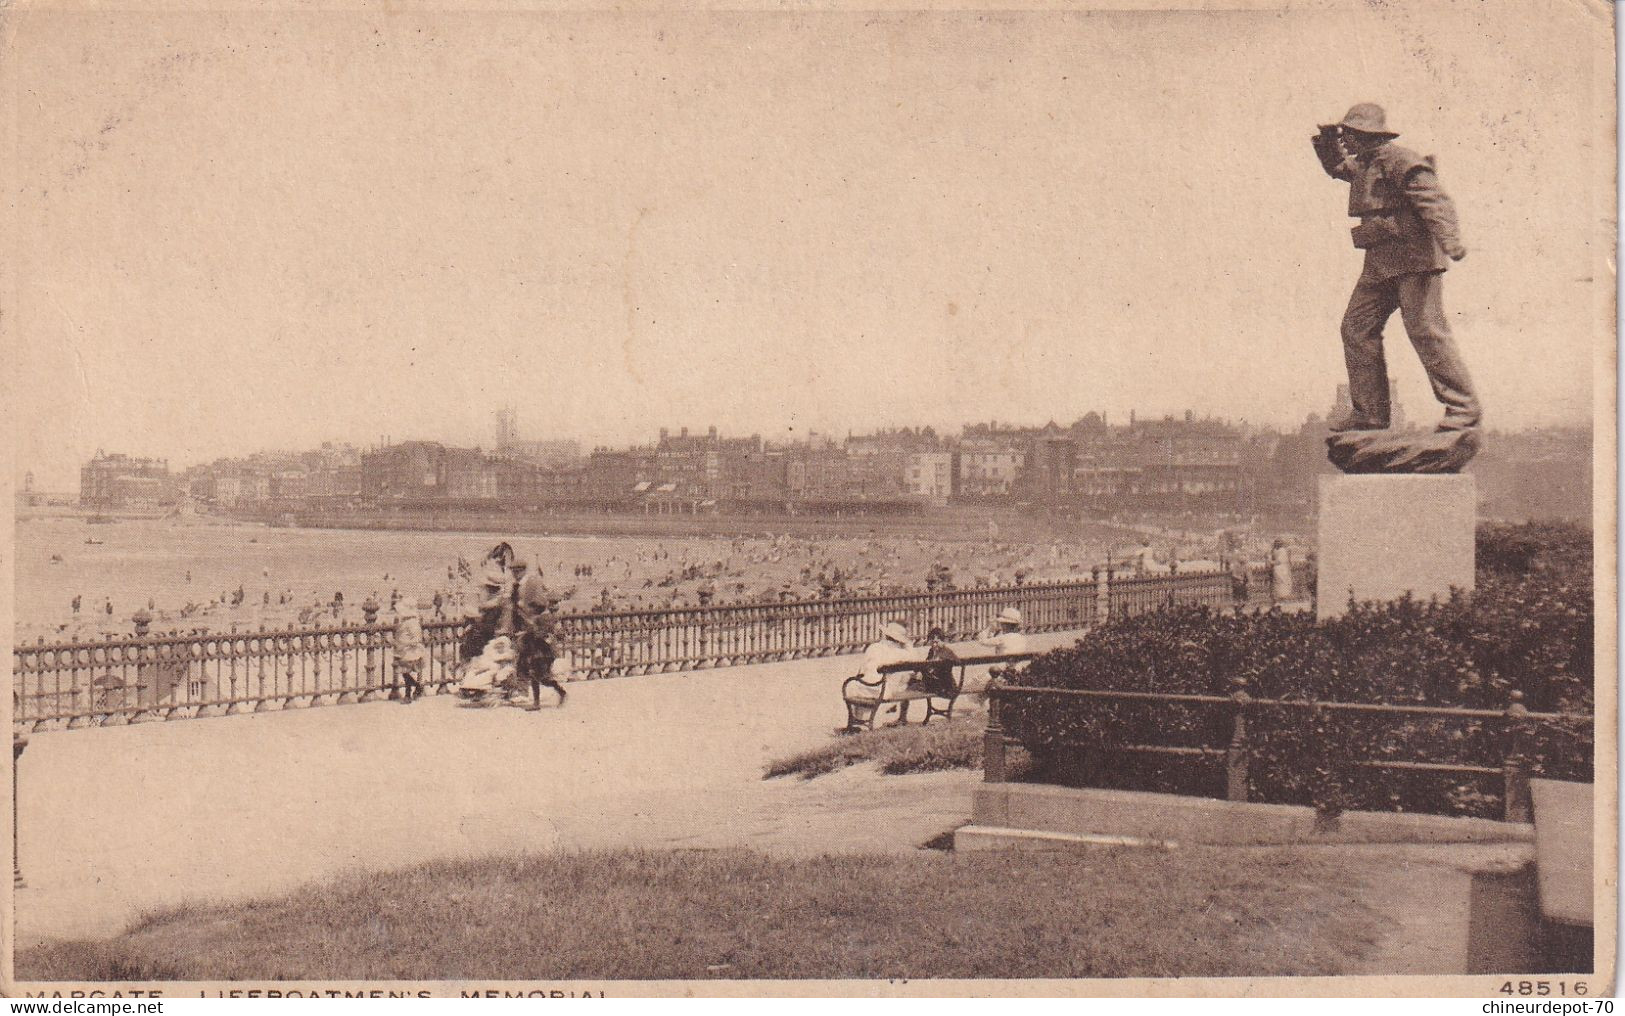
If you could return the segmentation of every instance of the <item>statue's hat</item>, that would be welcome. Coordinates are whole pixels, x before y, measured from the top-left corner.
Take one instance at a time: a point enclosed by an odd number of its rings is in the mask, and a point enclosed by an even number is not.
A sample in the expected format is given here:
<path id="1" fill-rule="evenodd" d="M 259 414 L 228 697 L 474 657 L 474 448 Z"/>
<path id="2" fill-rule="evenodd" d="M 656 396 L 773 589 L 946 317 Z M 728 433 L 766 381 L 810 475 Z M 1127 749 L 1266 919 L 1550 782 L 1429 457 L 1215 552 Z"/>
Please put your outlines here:
<path id="1" fill-rule="evenodd" d="M 1398 133 L 1387 129 L 1385 112 L 1381 106 L 1374 103 L 1357 103 L 1349 109 L 1343 118 L 1336 126 L 1366 134 L 1388 137 L 1397 137 Z"/>

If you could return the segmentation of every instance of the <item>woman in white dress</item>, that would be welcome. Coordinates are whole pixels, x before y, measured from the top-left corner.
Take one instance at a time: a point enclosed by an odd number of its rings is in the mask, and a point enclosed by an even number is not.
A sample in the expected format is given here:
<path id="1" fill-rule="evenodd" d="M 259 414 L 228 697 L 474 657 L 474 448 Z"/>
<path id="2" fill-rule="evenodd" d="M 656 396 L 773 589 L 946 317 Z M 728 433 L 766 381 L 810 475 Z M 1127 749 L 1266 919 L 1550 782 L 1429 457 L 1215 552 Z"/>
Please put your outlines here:
<path id="1" fill-rule="evenodd" d="M 1277 538 L 1273 544 L 1271 552 L 1272 586 L 1272 599 L 1276 604 L 1291 600 L 1294 592 L 1291 553 L 1283 539 Z"/>

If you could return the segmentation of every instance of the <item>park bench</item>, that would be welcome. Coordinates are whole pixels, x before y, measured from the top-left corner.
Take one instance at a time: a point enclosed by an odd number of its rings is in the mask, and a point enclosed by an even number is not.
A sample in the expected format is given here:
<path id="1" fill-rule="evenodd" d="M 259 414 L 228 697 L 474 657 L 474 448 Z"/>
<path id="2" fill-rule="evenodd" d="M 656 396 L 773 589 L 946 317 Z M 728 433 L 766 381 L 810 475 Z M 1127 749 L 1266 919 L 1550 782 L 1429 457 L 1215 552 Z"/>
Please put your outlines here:
<path id="1" fill-rule="evenodd" d="M 847 724 L 843 731 L 851 733 L 866 729 L 873 730 L 876 718 L 885 707 L 921 701 L 926 702 L 926 713 L 920 724 L 925 726 L 935 715 L 951 721 L 955 704 L 962 693 L 966 674 L 970 667 L 1007 665 L 1029 661 L 1037 655 L 1033 653 L 977 656 L 956 656 L 950 653 L 938 658 L 881 665 L 879 680 L 869 680 L 861 673 L 848 678 L 842 684 L 842 695 L 847 711 Z M 915 675 L 905 686 L 888 694 L 884 681 L 889 675 L 905 672 Z"/>

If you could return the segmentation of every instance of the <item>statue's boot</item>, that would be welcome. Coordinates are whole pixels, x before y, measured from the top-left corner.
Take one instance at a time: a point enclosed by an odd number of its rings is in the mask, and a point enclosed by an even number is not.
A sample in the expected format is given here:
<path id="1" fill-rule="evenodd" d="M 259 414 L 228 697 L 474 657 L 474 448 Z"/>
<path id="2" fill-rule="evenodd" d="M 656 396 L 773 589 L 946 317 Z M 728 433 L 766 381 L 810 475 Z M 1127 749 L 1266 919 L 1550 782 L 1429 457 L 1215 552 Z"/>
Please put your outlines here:
<path id="1" fill-rule="evenodd" d="M 1436 432 L 1441 433 L 1472 430 L 1479 426 L 1480 420 L 1478 416 L 1458 413 L 1447 413 L 1436 427 Z"/>
<path id="2" fill-rule="evenodd" d="M 1388 429 L 1387 423 L 1370 420 L 1356 414 L 1350 414 L 1331 422 L 1328 429 L 1333 433 L 1342 433 L 1360 431 L 1379 431 Z"/>

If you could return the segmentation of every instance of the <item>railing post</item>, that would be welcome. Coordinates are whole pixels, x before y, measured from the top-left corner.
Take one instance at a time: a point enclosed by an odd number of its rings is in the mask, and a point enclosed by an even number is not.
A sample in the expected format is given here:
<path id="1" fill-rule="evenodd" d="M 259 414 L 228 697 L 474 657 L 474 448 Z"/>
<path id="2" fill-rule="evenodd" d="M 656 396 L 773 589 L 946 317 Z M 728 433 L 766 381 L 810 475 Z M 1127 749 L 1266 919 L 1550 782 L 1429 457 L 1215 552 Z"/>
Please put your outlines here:
<path id="1" fill-rule="evenodd" d="M 143 647 L 137 646 L 132 649 L 136 662 L 135 673 L 136 695 L 136 705 L 152 709 L 157 706 L 156 668 L 150 665 Z M 140 608 L 131 618 L 134 628 L 134 634 L 137 639 L 145 639 L 149 634 L 152 615 L 144 608 Z M 132 723 L 143 721 L 144 712 L 131 713 L 128 721 Z"/>
<path id="2" fill-rule="evenodd" d="M 378 664 L 376 642 L 372 637 L 372 633 L 368 631 L 362 635 L 365 642 L 363 686 L 365 690 L 359 698 L 364 699 L 377 684 Z M 379 607 L 378 603 L 370 594 L 362 606 L 364 625 L 369 629 L 376 624 Z M 396 690 L 392 683 L 387 697 L 393 700 L 396 696 Z"/>
<path id="3" fill-rule="evenodd" d="M 1510 694 L 1510 704 L 1506 710 L 1508 751 L 1504 764 L 1504 821 L 1530 824 L 1533 820 L 1529 765 L 1525 752 L 1526 745 L 1527 712 L 1521 691 L 1513 690 Z"/>
<path id="4" fill-rule="evenodd" d="M 12 779 L 13 829 L 14 888 L 26 887 L 20 868 L 20 862 L 18 822 L 19 815 L 18 792 L 18 774 L 20 766 L 20 759 L 29 741 L 28 734 L 13 730 L 13 764 Z"/>
<path id="5" fill-rule="evenodd" d="M 995 681 L 987 689 L 989 711 L 987 725 L 984 735 L 984 783 L 1003 783 L 1006 778 L 1006 747 L 1001 722 L 1001 690 Z"/>
<path id="6" fill-rule="evenodd" d="M 1093 569 L 1096 586 L 1096 598 L 1095 611 L 1097 624 L 1102 625 L 1106 624 L 1110 618 L 1110 567 L 1103 569 L 1097 566 Z"/>
<path id="7" fill-rule="evenodd" d="M 1249 771 L 1250 757 L 1248 740 L 1246 711 L 1251 700 L 1246 688 L 1247 682 L 1245 677 L 1237 676 L 1232 679 L 1231 698 L 1234 704 L 1233 731 L 1226 755 L 1227 800 L 1247 802 L 1249 793 Z"/>

